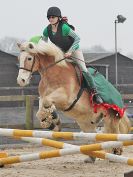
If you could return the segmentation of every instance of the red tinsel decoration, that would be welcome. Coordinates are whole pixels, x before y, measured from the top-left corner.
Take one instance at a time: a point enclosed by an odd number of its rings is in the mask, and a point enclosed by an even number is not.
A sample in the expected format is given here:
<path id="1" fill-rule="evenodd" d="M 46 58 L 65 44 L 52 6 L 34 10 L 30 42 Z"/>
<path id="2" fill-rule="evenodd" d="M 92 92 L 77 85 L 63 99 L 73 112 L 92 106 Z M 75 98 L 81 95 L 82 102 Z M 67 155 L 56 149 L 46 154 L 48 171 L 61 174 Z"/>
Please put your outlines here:
<path id="1" fill-rule="evenodd" d="M 126 109 L 124 106 L 124 108 L 120 108 L 120 107 L 114 104 L 105 103 L 97 104 L 93 102 L 93 98 L 94 94 L 91 94 L 90 98 L 90 102 L 93 108 L 94 108 L 94 112 L 97 113 L 97 109 L 102 107 L 104 109 L 108 111 L 109 108 L 110 110 L 110 108 L 117 112 L 118 112 L 120 118 L 122 118 Z"/>

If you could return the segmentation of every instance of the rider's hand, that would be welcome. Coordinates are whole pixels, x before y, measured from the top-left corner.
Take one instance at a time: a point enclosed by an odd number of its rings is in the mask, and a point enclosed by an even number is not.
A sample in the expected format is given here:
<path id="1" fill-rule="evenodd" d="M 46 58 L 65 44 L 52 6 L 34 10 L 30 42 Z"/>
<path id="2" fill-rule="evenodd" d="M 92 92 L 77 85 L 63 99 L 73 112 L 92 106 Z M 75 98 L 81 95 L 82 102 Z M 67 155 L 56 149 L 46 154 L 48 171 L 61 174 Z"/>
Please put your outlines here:
<path id="1" fill-rule="evenodd" d="M 68 52 L 64 54 L 65 59 L 66 58 L 70 58 L 72 54 L 71 52 Z"/>

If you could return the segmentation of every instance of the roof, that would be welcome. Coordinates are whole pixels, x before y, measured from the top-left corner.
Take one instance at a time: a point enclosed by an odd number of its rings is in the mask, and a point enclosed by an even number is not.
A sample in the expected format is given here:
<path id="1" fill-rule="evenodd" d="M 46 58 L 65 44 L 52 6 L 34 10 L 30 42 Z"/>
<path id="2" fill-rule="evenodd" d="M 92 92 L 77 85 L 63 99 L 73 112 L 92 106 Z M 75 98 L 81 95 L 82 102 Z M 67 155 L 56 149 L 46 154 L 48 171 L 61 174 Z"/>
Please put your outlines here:
<path id="1" fill-rule="evenodd" d="M 0 53 L 3 53 L 5 55 L 9 55 L 14 57 L 18 56 L 12 53 L 8 53 L 2 50 L 0 50 Z"/>
<path id="2" fill-rule="evenodd" d="M 115 53 L 84 53 L 83 56 L 84 54 L 85 62 L 89 63 L 90 62 L 91 62 L 101 59 L 114 55 L 115 55 Z M 124 56 L 126 58 L 133 60 L 133 59 L 121 54 L 121 53 L 118 52 L 117 54 L 120 55 Z"/>
<path id="3" fill-rule="evenodd" d="M 114 55 L 114 53 L 84 53 L 84 57 L 86 62 L 88 62 L 101 59 Z"/>

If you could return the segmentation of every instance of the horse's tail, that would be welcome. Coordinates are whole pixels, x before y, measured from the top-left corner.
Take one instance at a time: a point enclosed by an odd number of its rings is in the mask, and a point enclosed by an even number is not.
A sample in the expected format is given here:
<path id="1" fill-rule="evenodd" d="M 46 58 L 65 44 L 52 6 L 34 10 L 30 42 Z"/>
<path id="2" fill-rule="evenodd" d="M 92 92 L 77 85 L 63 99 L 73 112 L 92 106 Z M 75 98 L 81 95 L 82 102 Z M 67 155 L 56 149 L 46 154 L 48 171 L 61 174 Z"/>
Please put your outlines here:
<path id="1" fill-rule="evenodd" d="M 120 133 L 126 134 L 130 132 L 131 128 L 131 123 L 126 113 L 126 111 L 120 121 L 119 126 Z"/>

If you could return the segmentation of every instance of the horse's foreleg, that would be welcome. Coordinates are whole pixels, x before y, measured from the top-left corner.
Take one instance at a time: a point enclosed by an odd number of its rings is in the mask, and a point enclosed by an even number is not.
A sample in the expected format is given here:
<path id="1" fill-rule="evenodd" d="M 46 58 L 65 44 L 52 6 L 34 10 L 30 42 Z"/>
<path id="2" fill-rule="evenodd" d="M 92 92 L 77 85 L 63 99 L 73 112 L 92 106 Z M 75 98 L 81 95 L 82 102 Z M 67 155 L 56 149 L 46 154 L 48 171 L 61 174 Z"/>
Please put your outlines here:
<path id="1" fill-rule="evenodd" d="M 61 127 L 61 125 L 59 117 L 56 111 L 56 109 L 54 105 L 53 104 L 46 108 L 45 106 L 44 108 L 43 100 L 44 99 L 40 98 L 39 103 L 39 109 L 36 115 L 39 120 L 40 120 L 40 124 L 42 128 L 47 128 L 51 130 L 58 131 L 60 131 Z"/>
<path id="2" fill-rule="evenodd" d="M 64 97 L 64 90 L 61 88 L 56 89 L 55 91 L 48 95 L 43 98 L 44 97 L 40 97 L 39 104 L 39 109 L 37 113 L 37 117 L 39 118 L 41 126 L 44 128 L 49 128 L 50 130 L 59 131 L 60 131 L 61 127 L 61 124 L 60 119 L 57 113 L 55 105 L 58 104 L 60 105 L 66 97 Z"/>
<path id="3" fill-rule="evenodd" d="M 44 97 L 46 98 L 43 99 L 43 106 L 47 108 L 48 106 L 49 108 L 52 104 L 57 105 L 55 106 L 61 109 L 62 107 L 62 109 L 67 106 L 67 103 L 68 97 L 65 92 L 64 88 L 60 87 L 62 88 L 59 88 L 54 91 L 48 95 Z"/>

